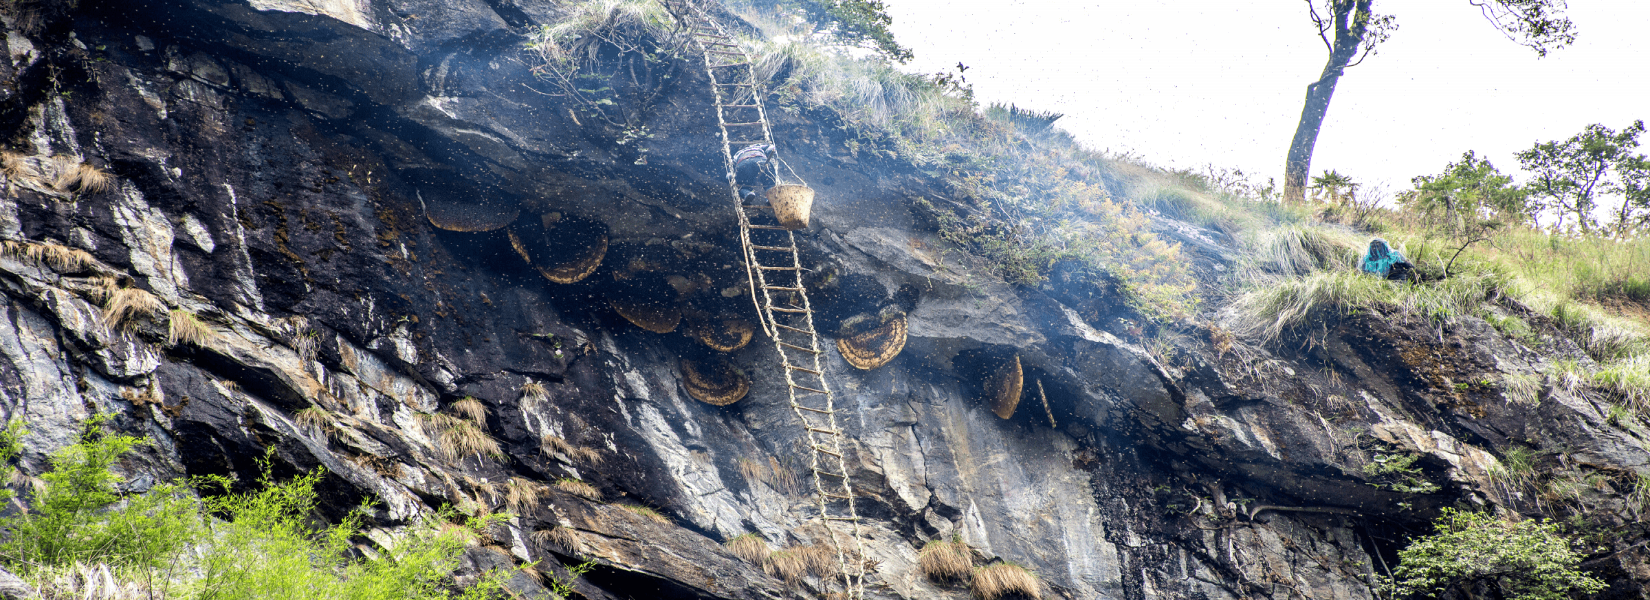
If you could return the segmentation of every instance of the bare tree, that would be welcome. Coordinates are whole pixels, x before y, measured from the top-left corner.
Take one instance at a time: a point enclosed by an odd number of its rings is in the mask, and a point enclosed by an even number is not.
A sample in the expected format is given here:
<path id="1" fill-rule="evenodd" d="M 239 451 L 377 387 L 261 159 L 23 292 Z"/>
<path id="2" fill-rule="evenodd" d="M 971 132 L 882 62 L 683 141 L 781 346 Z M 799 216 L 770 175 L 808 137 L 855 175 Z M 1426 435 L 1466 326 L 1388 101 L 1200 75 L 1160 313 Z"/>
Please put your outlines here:
<path id="1" fill-rule="evenodd" d="M 1284 175 L 1284 200 L 1295 202 L 1303 202 L 1311 167 L 1311 158 L 1337 82 L 1347 69 L 1361 63 L 1397 30 L 1394 16 L 1373 13 L 1373 0 L 1307 0 L 1310 18 L 1330 55 L 1319 78 L 1308 86 L 1299 123 L 1288 149 Z M 1540 56 L 1545 56 L 1549 50 L 1564 47 L 1575 40 L 1573 24 L 1561 12 L 1567 5 L 1565 0 L 1468 0 L 1469 4 L 1478 8 L 1489 22 L 1511 39 L 1534 50 Z"/>

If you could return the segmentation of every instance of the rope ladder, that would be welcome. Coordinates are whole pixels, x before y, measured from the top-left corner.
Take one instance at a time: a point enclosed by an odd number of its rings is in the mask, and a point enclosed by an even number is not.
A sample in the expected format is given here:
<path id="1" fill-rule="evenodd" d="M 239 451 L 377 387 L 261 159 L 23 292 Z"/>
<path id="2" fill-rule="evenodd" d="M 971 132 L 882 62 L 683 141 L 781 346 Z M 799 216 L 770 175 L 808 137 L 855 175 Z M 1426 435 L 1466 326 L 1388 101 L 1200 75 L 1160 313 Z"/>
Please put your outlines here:
<path id="1" fill-rule="evenodd" d="M 784 376 L 789 404 L 804 431 L 819 521 L 828 534 L 840 567 L 841 596 L 855 600 L 864 599 L 865 562 L 861 528 L 844 450 L 845 436 L 837 421 L 833 397 L 824 374 L 824 356 L 803 277 L 804 273 L 794 233 L 780 226 L 769 205 L 746 204 L 740 196 L 733 159 L 735 153 L 752 144 L 774 143 L 753 61 L 737 40 L 692 0 L 661 0 L 701 52 L 712 89 L 728 183 L 734 201 L 752 299 L 760 316 L 763 330 L 775 344 Z"/>

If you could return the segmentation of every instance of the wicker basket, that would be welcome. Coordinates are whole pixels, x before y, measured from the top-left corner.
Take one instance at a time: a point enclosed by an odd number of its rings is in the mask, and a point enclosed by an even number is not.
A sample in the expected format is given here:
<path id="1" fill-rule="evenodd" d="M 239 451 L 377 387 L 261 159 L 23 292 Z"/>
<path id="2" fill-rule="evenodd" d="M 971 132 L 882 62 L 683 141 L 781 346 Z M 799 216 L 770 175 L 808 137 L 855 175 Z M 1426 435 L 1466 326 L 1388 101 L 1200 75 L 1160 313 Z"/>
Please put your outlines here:
<path id="1" fill-rule="evenodd" d="M 773 209 L 777 219 L 782 226 L 790 230 L 799 230 L 808 228 L 811 207 L 814 197 L 814 190 L 804 185 L 777 185 L 769 189 L 765 194 Z"/>

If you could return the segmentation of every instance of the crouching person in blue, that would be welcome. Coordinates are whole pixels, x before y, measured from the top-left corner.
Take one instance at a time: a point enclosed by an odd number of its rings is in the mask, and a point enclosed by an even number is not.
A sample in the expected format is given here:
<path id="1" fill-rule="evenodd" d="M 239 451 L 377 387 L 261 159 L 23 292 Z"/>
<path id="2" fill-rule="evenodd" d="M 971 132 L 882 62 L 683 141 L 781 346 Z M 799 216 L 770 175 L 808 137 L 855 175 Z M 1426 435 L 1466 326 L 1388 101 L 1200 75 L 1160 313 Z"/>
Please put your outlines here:
<path id="1" fill-rule="evenodd" d="M 1368 274 L 1380 276 L 1389 280 L 1414 280 L 1414 272 L 1413 265 L 1406 260 L 1397 250 L 1391 248 L 1385 240 L 1380 238 L 1374 238 L 1370 243 L 1368 251 L 1361 264 L 1362 271 Z"/>
<path id="2" fill-rule="evenodd" d="M 772 166 L 776 156 L 776 147 L 771 144 L 757 144 L 746 147 L 733 156 L 736 183 L 739 187 L 740 201 L 749 204 L 762 204 L 766 201 L 757 191 L 758 185 L 764 188 L 773 181 Z"/>

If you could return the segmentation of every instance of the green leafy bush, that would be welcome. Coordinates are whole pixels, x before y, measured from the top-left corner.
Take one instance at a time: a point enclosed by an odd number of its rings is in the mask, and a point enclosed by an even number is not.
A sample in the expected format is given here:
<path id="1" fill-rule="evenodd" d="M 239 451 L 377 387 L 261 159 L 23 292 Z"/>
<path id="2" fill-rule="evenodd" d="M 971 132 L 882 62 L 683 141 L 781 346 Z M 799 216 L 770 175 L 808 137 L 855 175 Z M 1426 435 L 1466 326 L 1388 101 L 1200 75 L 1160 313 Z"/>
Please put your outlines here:
<path id="1" fill-rule="evenodd" d="M 460 592 L 451 577 L 466 546 L 490 520 L 473 520 L 455 525 L 451 511 L 429 516 L 374 560 L 352 559 L 361 524 L 358 511 L 334 526 L 312 526 L 318 498 L 315 488 L 324 474 L 318 469 L 283 483 L 271 479 L 267 459 L 256 491 L 231 493 L 232 481 L 222 476 L 156 486 L 144 494 L 121 494 L 117 488 L 122 479 L 109 468 L 146 440 L 102 432 L 105 416 L 87 422 L 78 442 L 55 453 L 42 484 L 29 498 L 30 511 L 0 520 L 0 564 L 37 584 L 52 597 L 53 586 L 73 581 L 88 568 L 120 580 L 114 584 L 136 596 L 222 600 L 276 598 L 307 599 L 480 599 L 498 596 L 510 572 L 494 571 Z M 15 425 L 0 433 L 0 464 L 15 458 L 22 433 Z M 196 490 L 215 490 L 221 493 L 197 498 Z"/>
<path id="2" fill-rule="evenodd" d="M 1595 593 L 1607 587 L 1603 582 L 1583 573 L 1577 568 L 1581 560 L 1558 530 L 1556 524 L 1528 520 L 1509 522 L 1488 514 L 1446 509 L 1435 523 L 1437 533 L 1419 539 L 1400 552 L 1400 566 L 1380 586 L 1383 592 L 1399 597 L 1432 598 L 1452 589 L 1466 589 L 1481 583 L 1498 589 L 1502 597 L 1512 600 L 1565 600 L 1574 592 Z"/>
<path id="3" fill-rule="evenodd" d="M 31 510 L 0 521 L 0 529 L 6 532 L 6 541 L 0 544 L 0 560 L 27 568 L 40 565 L 64 565 L 77 562 L 148 568 L 162 567 L 201 537 L 202 527 L 197 504 L 184 486 L 160 485 L 145 494 L 122 497 L 115 487 L 122 479 L 108 470 L 121 456 L 147 441 L 136 437 L 104 434 L 100 428 L 107 418 L 88 419 L 78 442 L 51 455 L 52 470 L 40 476 L 44 483 L 30 498 Z"/>

